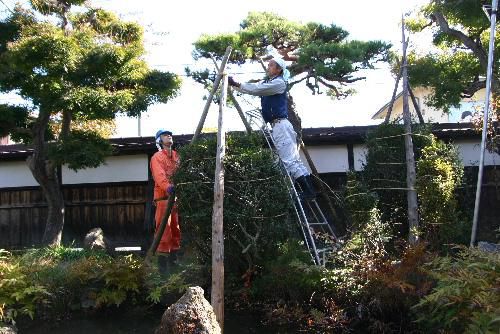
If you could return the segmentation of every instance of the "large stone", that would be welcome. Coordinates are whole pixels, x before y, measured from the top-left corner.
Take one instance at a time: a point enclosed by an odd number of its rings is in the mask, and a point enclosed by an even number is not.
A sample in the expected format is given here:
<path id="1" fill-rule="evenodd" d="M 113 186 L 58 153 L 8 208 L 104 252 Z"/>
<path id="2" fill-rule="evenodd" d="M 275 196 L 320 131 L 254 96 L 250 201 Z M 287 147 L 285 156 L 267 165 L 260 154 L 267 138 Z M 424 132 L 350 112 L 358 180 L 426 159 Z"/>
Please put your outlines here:
<path id="1" fill-rule="evenodd" d="M 200 287 L 190 287 L 186 292 L 176 303 L 171 305 L 164 313 L 160 325 L 155 332 L 155 334 L 185 334 L 189 333 L 206 334 L 220 334 L 221 330 L 212 307 L 204 297 L 204 290 Z"/>
<path id="2" fill-rule="evenodd" d="M 13 325 L 8 325 L 0 323 L 0 334 L 17 334 L 17 330 L 15 326 Z"/>
<path id="3" fill-rule="evenodd" d="M 84 239 L 83 245 L 84 249 L 95 250 L 105 250 L 110 253 L 113 253 L 114 249 L 110 241 L 105 237 L 102 228 L 92 228 L 87 234 Z"/>

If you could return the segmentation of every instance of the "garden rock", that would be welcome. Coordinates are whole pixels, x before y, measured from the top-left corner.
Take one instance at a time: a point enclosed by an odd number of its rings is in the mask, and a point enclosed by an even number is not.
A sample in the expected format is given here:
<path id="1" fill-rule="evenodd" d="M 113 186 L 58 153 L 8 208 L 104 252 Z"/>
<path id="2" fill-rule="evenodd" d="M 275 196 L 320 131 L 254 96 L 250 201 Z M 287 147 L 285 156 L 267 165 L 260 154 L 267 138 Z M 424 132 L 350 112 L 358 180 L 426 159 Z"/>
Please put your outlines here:
<path id="1" fill-rule="evenodd" d="M 93 250 L 104 250 L 110 253 L 114 251 L 110 241 L 104 236 L 104 231 L 100 228 L 92 228 L 87 234 L 84 239 L 83 245 L 84 249 Z"/>
<path id="2" fill-rule="evenodd" d="M 220 334 L 221 330 L 212 307 L 204 297 L 204 290 L 200 287 L 190 287 L 186 292 L 176 303 L 171 305 L 164 313 L 160 325 L 155 332 L 155 334 L 184 334 L 188 333 L 211 334 Z"/>
<path id="3" fill-rule="evenodd" d="M 17 330 L 15 326 L 14 325 L 10 325 L 2 324 L 0 322 L 0 334 L 17 334 Z"/>

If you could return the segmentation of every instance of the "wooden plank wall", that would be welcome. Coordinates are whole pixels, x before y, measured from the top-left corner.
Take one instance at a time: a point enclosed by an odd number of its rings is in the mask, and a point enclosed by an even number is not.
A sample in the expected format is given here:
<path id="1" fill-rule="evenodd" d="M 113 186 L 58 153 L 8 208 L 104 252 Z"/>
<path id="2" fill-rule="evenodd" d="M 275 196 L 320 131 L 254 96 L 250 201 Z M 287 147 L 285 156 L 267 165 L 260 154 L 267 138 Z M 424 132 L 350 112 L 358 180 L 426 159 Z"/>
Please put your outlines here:
<path id="1" fill-rule="evenodd" d="M 118 246 L 127 246 L 132 245 L 147 246 L 152 236 L 153 228 L 152 214 L 145 211 L 151 209 L 151 205 L 146 205 L 151 196 L 148 192 L 152 191 L 148 182 L 128 182 L 122 183 L 71 185 L 65 185 L 63 189 L 66 206 L 65 211 L 65 224 L 63 236 L 63 243 L 68 244 L 73 242 L 76 246 L 80 246 L 86 233 L 92 228 L 101 226 L 105 235 L 113 241 Z M 38 246 L 41 242 L 47 215 L 47 206 L 39 187 L 34 188 L 13 188 L 3 189 L 0 193 L 0 248 L 13 249 Z"/>
<path id="2" fill-rule="evenodd" d="M 148 181 L 100 184 L 68 185 L 63 187 L 66 204 L 63 243 L 68 244 L 74 241 L 75 246 L 80 246 L 86 233 L 93 227 L 102 227 L 105 235 L 113 241 L 116 246 L 141 246 L 146 250 L 152 240 L 154 225 L 154 206 L 152 206 L 152 180 Z M 8 188 L 0 189 L 0 248 L 15 249 L 40 246 L 43 234 L 47 212 L 47 207 L 41 191 L 36 187 L 24 188 Z M 485 171 L 482 190 L 478 240 L 494 241 L 496 235 L 493 231 L 500 227 L 500 169 L 488 167 Z M 461 205 L 473 209 L 477 168 L 465 168 L 468 173 L 468 195 L 462 198 Z M 341 190 L 345 183 L 346 177 L 345 173 L 328 173 L 321 176 L 333 189 Z"/>

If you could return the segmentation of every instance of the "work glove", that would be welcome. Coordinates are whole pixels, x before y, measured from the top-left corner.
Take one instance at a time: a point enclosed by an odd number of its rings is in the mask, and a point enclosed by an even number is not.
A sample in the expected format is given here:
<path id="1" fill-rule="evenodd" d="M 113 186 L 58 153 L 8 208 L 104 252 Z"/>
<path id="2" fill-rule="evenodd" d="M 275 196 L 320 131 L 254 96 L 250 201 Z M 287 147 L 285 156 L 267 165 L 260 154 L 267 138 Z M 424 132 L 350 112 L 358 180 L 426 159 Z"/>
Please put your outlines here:
<path id="1" fill-rule="evenodd" d="M 173 185 L 171 185 L 167 187 L 167 192 L 168 194 L 172 194 L 174 192 L 175 188 Z"/>
<path id="2" fill-rule="evenodd" d="M 228 83 L 230 86 L 239 87 L 240 87 L 240 83 L 238 83 L 238 82 L 234 80 L 232 76 L 229 76 L 228 79 Z"/>

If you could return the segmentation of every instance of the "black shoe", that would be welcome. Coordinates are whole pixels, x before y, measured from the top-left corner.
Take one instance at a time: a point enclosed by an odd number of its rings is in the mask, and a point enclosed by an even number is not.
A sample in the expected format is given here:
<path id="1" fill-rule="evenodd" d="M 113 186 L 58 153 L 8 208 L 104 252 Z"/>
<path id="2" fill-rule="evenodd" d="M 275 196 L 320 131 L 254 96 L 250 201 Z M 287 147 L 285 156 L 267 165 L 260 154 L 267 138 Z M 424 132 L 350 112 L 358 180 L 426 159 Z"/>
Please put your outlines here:
<path id="1" fill-rule="evenodd" d="M 300 197 L 305 200 L 312 200 L 316 198 L 316 194 L 312 182 L 310 175 L 309 174 L 307 175 L 303 175 L 297 178 L 296 182 L 299 186 L 301 191 L 300 193 Z"/>

